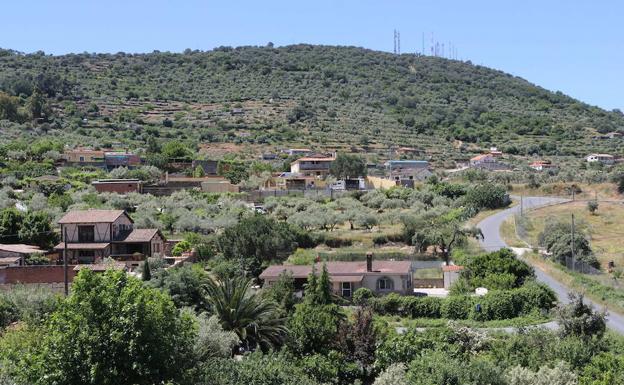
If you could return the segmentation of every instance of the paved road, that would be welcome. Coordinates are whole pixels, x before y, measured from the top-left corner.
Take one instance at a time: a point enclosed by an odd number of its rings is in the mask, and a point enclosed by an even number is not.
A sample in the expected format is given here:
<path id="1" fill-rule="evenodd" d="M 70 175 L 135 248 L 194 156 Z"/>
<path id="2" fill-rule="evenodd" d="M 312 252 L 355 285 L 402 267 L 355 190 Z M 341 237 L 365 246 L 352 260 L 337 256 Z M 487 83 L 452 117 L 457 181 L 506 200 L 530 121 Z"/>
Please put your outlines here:
<path id="1" fill-rule="evenodd" d="M 477 226 L 480 228 L 484 235 L 484 239 L 480 241 L 482 248 L 488 251 L 495 251 L 508 246 L 502 238 L 500 234 L 500 227 L 506 219 L 520 211 L 520 206 L 518 205 L 497 213 L 479 222 Z M 537 267 L 535 270 L 537 280 L 546 284 L 556 293 L 560 301 L 566 303 L 569 301 L 568 296 L 569 289 L 564 285 Z M 538 197 L 523 197 L 523 204 L 524 209 L 534 208 L 554 204 L 561 203 L 568 200 L 560 198 Z M 624 335 L 624 317 L 619 314 L 614 313 L 610 313 L 607 320 L 608 327 Z M 585 300 L 590 303 L 596 308 L 602 308 L 602 306 L 588 299 Z"/>

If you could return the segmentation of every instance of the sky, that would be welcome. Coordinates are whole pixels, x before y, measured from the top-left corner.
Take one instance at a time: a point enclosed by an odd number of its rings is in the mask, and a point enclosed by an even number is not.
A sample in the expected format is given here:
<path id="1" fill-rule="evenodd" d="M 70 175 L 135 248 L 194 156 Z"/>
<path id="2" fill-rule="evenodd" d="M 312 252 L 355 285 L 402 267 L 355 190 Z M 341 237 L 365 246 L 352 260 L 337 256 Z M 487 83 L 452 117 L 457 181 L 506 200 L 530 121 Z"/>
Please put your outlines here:
<path id="1" fill-rule="evenodd" d="M 622 94 L 624 87 L 624 25 L 622 21 L 624 2 L 615 0 L 522 0 L 472 0 L 405 1 L 395 0 L 333 0 L 271 0 L 257 1 L 159 0 L 5 0 L 0 7 L 3 15 L 0 25 L 0 47 L 29 53 L 41 50 L 49 54 L 92 52 L 151 52 L 155 50 L 180 52 L 187 48 L 205 50 L 221 46 L 264 45 L 271 41 L 277 46 L 301 43 L 358 46 L 376 50 L 393 52 L 393 30 L 401 31 L 401 53 L 421 52 L 424 32 L 426 53 L 430 54 L 431 38 L 444 45 L 447 54 L 449 41 L 457 50 L 458 58 L 501 70 L 526 79 L 547 89 L 563 92 L 582 101 L 608 109 L 624 109 Z"/>

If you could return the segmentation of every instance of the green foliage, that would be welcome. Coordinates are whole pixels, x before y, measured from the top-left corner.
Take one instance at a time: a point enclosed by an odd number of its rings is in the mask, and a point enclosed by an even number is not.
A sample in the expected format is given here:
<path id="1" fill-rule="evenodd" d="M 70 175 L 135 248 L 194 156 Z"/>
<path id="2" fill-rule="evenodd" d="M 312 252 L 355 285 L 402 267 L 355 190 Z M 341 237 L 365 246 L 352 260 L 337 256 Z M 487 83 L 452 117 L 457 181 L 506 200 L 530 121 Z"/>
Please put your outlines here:
<path id="1" fill-rule="evenodd" d="M 464 196 L 464 200 L 467 206 L 473 207 L 478 210 L 485 209 L 495 209 L 508 206 L 511 202 L 505 188 L 502 186 L 489 183 L 474 186 L 468 189 L 466 195 Z"/>
<path id="2" fill-rule="evenodd" d="M 280 306 L 286 313 L 290 313 L 297 301 L 295 294 L 294 278 L 292 277 L 292 273 L 284 271 L 279 275 L 277 280 L 271 284 L 271 286 L 263 290 L 263 295 L 280 305 Z"/>
<path id="3" fill-rule="evenodd" d="M 579 383 L 581 385 L 614 385 L 624 383 L 624 356 L 620 354 L 608 353 L 603 353 L 594 357 L 593 357 L 587 366 L 585 366 L 582 372 Z"/>
<path id="4" fill-rule="evenodd" d="M 546 248 L 547 251 L 552 253 L 552 258 L 556 261 L 565 265 L 573 256 L 579 261 L 585 262 L 595 268 L 600 268 L 599 262 L 593 254 L 587 235 L 582 231 L 576 231 L 573 239 L 572 232 L 571 223 L 555 221 L 548 221 L 545 226 L 543 231 L 538 235 L 538 243 Z"/>
<path id="5" fill-rule="evenodd" d="M 129 277 L 125 273 L 110 271 L 100 275 L 85 268 L 74 281 L 71 294 L 52 315 L 50 320 L 45 326 L 40 341 L 32 341 L 32 345 L 9 347 L 25 353 L 30 352 L 30 362 L 21 361 L 16 363 L 15 374 L 20 381 L 41 384 L 117 384 L 121 383 L 150 384 L 177 380 L 191 363 L 190 349 L 195 333 L 193 322 L 189 317 L 179 315 L 172 302 L 163 294 L 155 290 L 144 287 L 139 280 Z"/>
<path id="6" fill-rule="evenodd" d="M 362 158 L 356 155 L 352 155 L 341 153 L 340 152 L 332 163 L 330 169 L 330 174 L 340 180 L 350 178 L 354 178 L 366 176 L 367 171 L 365 162 Z"/>
<path id="7" fill-rule="evenodd" d="M 353 294 L 353 301 L 356 305 L 360 305 L 361 306 L 367 304 L 370 299 L 375 297 L 375 293 L 370 289 L 365 287 L 359 287 Z"/>
<path id="8" fill-rule="evenodd" d="M 167 269 L 163 269 L 156 273 L 152 277 L 149 281 L 149 285 L 160 289 L 170 295 L 177 308 L 188 307 L 192 307 L 198 310 L 207 310 L 209 306 L 203 291 L 203 287 L 208 281 L 208 276 L 200 265 L 183 264 L 183 265 Z"/>
<path id="9" fill-rule="evenodd" d="M 451 295 L 443 302 L 441 306 L 440 313 L 441 317 L 449 319 L 468 319 L 472 308 L 474 307 L 474 300 L 472 297 L 465 295 Z"/>
<path id="10" fill-rule="evenodd" d="M 200 362 L 205 362 L 209 359 L 220 358 L 229 358 L 234 348 L 239 345 L 240 341 L 235 332 L 223 330 L 218 317 L 214 316 L 209 317 L 206 313 L 202 313 L 197 317 L 198 327 L 198 334 L 194 344 L 194 357 Z"/>
<path id="11" fill-rule="evenodd" d="M 587 202 L 587 207 L 588 211 L 592 214 L 595 214 L 599 207 L 598 201 L 594 200 Z"/>
<path id="12" fill-rule="evenodd" d="M 606 327 L 606 314 L 595 311 L 591 305 L 586 304 L 583 300 L 583 296 L 570 293 L 570 303 L 566 305 L 559 305 L 557 309 L 557 316 L 558 322 L 561 328 L 561 334 L 564 336 L 575 336 L 589 338 L 596 336 L 600 338 L 605 333 Z"/>
<path id="13" fill-rule="evenodd" d="M 289 333 L 287 343 L 289 349 L 299 355 L 303 355 L 316 353 L 327 354 L 334 342 L 337 335 L 340 322 L 343 316 L 339 307 L 333 304 L 327 305 L 316 305 L 305 300 L 304 302 L 295 306 L 295 310 L 288 322 L 288 327 Z"/>
<path id="14" fill-rule="evenodd" d="M 211 311 L 219 318 L 220 323 L 224 330 L 235 332 L 246 349 L 262 348 L 260 349 L 278 348 L 283 344 L 288 330 L 284 325 L 285 319 L 281 317 L 278 309 L 274 302 L 252 292 L 251 287 L 252 282 L 243 277 L 238 277 L 217 281 L 210 278 L 205 286 L 211 307 Z"/>
<path id="15" fill-rule="evenodd" d="M 192 247 L 189 241 L 185 240 L 183 240 L 176 243 L 172 250 L 172 255 L 175 256 L 181 256 L 183 252 L 185 252 L 190 251 Z"/>
<path id="16" fill-rule="evenodd" d="M 311 241 L 308 235 L 295 226 L 284 223 L 278 222 L 271 218 L 257 214 L 252 216 L 244 218 L 237 224 L 224 230 L 217 238 L 217 244 L 219 249 L 227 259 L 243 260 L 247 271 L 256 276 L 260 274 L 263 264 L 272 261 L 280 261 L 282 253 L 288 253 L 300 246 L 304 247 L 309 245 Z"/>
<path id="17" fill-rule="evenodd" d="M 143 263 L 141 274 L 141 277 L 143 281 L 150 281 L 152 277 L 151 273 L 151 269 L 149 263 L 149 259 L 146 258 L 144 262 Z"/>
<path id="18" fill-rule="evenodd" d="M 495 252 L 481 254 L 467 258 L 463 262 L 465 269 L 461 274 L 473 288 L 480 287 L 485 287 L 489 289 L 508 289 L 520 287 L 526 281 L 534 277 L 534 273 L 533 268 L 526 263 L 516 258 L 513 252 L 509 249 L 502 249 Z"/>

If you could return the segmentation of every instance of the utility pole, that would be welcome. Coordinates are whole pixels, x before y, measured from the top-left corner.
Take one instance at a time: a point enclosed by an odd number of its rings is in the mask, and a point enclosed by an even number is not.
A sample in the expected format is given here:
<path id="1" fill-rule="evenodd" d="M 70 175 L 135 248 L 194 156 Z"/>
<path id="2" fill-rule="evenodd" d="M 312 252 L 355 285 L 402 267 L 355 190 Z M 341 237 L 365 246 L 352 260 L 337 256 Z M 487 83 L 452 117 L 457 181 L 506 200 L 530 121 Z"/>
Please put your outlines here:
<path id="1" fill-rule="evenodd" d="M 523 195 L 521 195 L 520 206 L 520 214 L 522 218 L 523 215 Z"/>
<path id="2" fill-rule="evenodd" d="M 571 245 L 572 265 L 572 270 L 575 271 L 575 225 L 574 214 L 571 214 L 571 238 L 572 242 Z"/>
<path id="3" fill-rule="evenodd" d="M 68 296 L 68 258 L 67 251 L 68 247 L 67 242 L 67 230 L 64 226 L 63 230 L 64 248 L 63 256 L 64 276 L 64 290 L 65 296 Z"/>

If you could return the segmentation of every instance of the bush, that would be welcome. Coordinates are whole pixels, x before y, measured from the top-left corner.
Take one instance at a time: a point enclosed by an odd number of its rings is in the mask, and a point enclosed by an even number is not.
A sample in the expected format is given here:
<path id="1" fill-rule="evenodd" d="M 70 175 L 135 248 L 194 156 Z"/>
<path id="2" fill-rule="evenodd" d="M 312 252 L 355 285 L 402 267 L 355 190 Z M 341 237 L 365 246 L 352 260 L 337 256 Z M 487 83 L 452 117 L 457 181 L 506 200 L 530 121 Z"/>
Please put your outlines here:
<path id="1" fill-rule="evenodd" d="M 543 284 L 535 282 L 529 282 L 519 289 L 512 291 L 513 295 L 516 297 L 515 302 L 520 305 L 520 312 L 525 315 L 538 310 L 549 310 L 555 307 L 557 299 L 556 295 L 550 288 Z"/>
<path id="2" fill-rule="evenodd" d="M 440 313 L 441 305 L 444 300 L 442 298 L 434 297 L 420 297 L 409 296 L 405 297 L 402 297 L 401 303 L 402 313 L 413 318 L 440 318 Z"/>
<path id="3" fill-rule="evenodd" d="M 369 304 L 374 311 L 379 314 L 384 315 L 398 315 L 400 310 L 402 306 L 402 298 L 399 294 L 395 293 L 391 293 L 384 296 L 376 298 L 372 298 L 369 300 Z"/>
<path id="4" fill-rule="evenodd" d="M 363 287 L 362 288 L 358 288 L 353 294 L 353 302 L 358 305 L 362 306 L 367 304 L 369 300 L 370 299 L 375 297 L 375 295 L 373 291 L 367 288 Z"/>
<path id="5" fill-rule="evenodd" d="M 516 299 L 510 291 L 492 291 L 487 294 L 476 301 L 476 305 L 474 306 L 471 314 L 471 318 L 478 321 L 483 321 L 498 320 L 514 318 L 518 315 L 517 307 L 520 305 L 516 303 Z"/>
<path id="6" fill-rule="evenodd" d="M 385 235 L 375 235 L 377 236 L 373 237 L 373 243 L 376 245 L 381 245 L 389 243 L 387 242 L 389 241 L 387 236 Z"/>
<path id="7" fill-rule="evenodd" d="M 441 304 L 440 313 L 443 318 L 452 319 L 466 319 L 468 318 L 473 307 L 474 301 L 472 297 L 465 295 L 456 295 L 447 297 L 445 301 Z"/>

